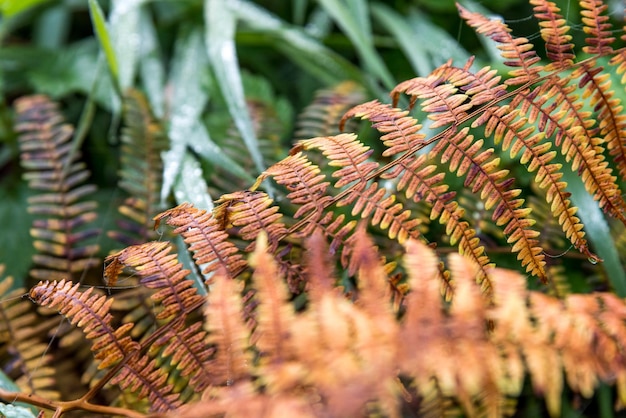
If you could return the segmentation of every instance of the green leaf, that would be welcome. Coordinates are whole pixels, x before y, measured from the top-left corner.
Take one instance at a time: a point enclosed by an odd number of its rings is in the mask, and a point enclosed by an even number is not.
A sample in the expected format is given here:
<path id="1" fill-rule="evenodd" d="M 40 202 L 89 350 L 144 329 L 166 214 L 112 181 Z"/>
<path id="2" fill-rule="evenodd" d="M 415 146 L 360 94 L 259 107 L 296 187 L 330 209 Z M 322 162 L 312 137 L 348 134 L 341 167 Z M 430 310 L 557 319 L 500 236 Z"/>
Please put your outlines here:
<path id="1" fill-rule="evenodd" d="M 236 0 L 231 0 L 232 12 L 249 27 L 263 33 L 273 39 L 272 46 L 285 55 L 293 62 L 304 70 L 320 80 L 325 84 L 331 85 L 346 80 L 354 80 L 364 85 L 362 72 L 359 68 L 312 37 L 299 27 L 290 25 L 264 9 L 248 1 Z M 312 26 L 308 23 L 307 28 Z"/>
<path id="2" fill-rule="evenodd" d="M 93 26 L 102 49 L 104 51 L 106 59 L 113 82 L 113 85 L 117 92 L 119 97 L 121 97 L 121 92 L 119 74 L 118 64 L 111 38 L 103 12 L 98 3 L 97 0 L 89 0 L 89 6 L 90 14 Z"/>
<path id="3" fill-rule="evenodd" d="M 49 1 L 50 0 L 2 0 L 0 3 L 0 11 L 4 18 L 10 18 L 15 15 Z"/>
<path id="4" fill-rule="evenodd" d="M 622 297 L 626 297 L 626 269 L 621 264 L 618 253 L 607 222 L 602 211 L 592 197 L 585 189 L 581 179 L 576 173 L 569 170 L 563 170 L 564 173 L 563 180 L 567 182 L 568 186 L 567 190 L 571 193 L 571 198 L 572 204 L 578 208 L 576 215 L 580 218 L 584 225 L 584 229 L 586 233 L 586 237 L 593 246 L 593 249 L 598 256 L 604 260 L 601 265 L 605 271 L 608 278 L 618 296 Z"/>
<path id="5" fill-rule="evenodd" d="M 112 3 L 112 9 L 109 18 L 109 26 L 110 40 L 117 64 L 117 80 L 122 92 L 132 86 L 139 60 L 139 54 L 141 43 L 141 28 L 139 23 L 141 7 L 146 0 L 114 0 Z"/>
<path id="6" fill-rule="evenodd" d="M 208 101 L 208 93 L 203 85 L 202 71 L 198 70 L 207 67 L 207 59 L 200 30 L 183 30 L 176 41 L 169 83 L 173 92 L 168 132 L 172 149 L 163 154 L 164 169 L 161 199 L 163 205 L 171 192 L 180 170 L 192 130 L 198 123 L 203 110 Z"/>
<path id="7" fill-rule="evenodd" d="M 163 117 L 165 109 L 164 91 L 165 79 L 165 70 L 162 59 L 162 54 L 160 49 L 155 26 L 153 21 L 144 8 L 141 11 L 139 22 L 139 27 L 141 43 L 139 67 L 142 83 L 154 114 L 159 118 Z"/>
<path id="8" fill-rule="evenodd" d="M 205 8 L 206 42 L 209 59 L 220 89 L 225 99 L 231 116 L 244 141 L 259 174 L 265 170 L 263 159 L 258 140 L 257 140 L 250 114 L 245 99 L 240 70 L 236 53 L 235 40 L 236 19 L 232 8 L 233 4 L 223 0 L 205 0 Z"/>
<path id="9" fill-rule="evenodd" d="M 396 84 L 391 74 L 387 68 L 383 60 L 374 47 L 372 32 L 369 20 L 367 2 L 363 0 L 319 0 L 319 2 L 333 18 L 338 26 L 343 30 L 351 41 L 368 71 L 379 80 L 380 80 L 387 89 L 391 90 Z"/>
<path id="10" fill-rule="evenodd" d="M 180 172 L 174 187 L 174 196 L 178 204 L 185 202 L 190 202 L 197 208 L 211 211 L 213 208 L 213 202 L 211 197 L 208 192 L 208 186 L 203 176 L 202 168 L 199 163 L 191 153 L 186 152 L 183 158 Z"/>
<path id="11" fill-rule="evenodd" d="M 21 406 L 17 406 L 10 404 L 6 404 L 0 403 L 0 415 L 7 418 L 35 418 L 35 416 L 31 410 Z"/>

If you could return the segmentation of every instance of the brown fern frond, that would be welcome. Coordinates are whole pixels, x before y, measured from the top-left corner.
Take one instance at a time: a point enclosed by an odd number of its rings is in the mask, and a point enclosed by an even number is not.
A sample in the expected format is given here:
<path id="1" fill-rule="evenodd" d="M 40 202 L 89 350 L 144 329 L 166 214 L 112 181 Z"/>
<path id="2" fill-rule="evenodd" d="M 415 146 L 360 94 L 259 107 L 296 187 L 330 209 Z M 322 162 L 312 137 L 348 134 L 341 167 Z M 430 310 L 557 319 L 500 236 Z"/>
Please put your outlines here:
<path id="1" fill-rule="evenodd" d="M 221 225 L 232 226 L 240 229 L 237 232 L 242 239 L 252 241 L 246 249 L 247 252 L 254 248 L 254 241 L 260 232 L 263 231 L 267 234 L 269 245 L 272 251 L 276 249 L 280 240 L 285 234 L 287 230 L 284 224 L 278 221 L 283 215 L 279 212 L 279 208 L 273 205 L 273 201 L 265 192 L 243 191 L 222 195 L 216 204 L 220 205 L 214 209 L 214 215 Z"/>
<path id="2" fill-rule="evenodd" d="M 295 313 L 292 305 L 288 303 L 289 299 L 289 293 L 278 270 L 277 264 L 273 256 L 268 252 L 267 241 L 265 235 L 260 235 L 257 241 L 257 246 L 250 263 L 255 269 L 252 279 L 256 290 L 255 298 L 258 303 L 255 316 L 256 324 L 252 338 L 261 360 L 260 367 L 266 369 L 267 383 L 270 390 L 274 390 L 272 378 L 273 375 L 282 375 L 291 366 L 295 364 L 289 362 L 292 358 L 290 343 L 291 333 L 290 328 L 295 317 Z M 282 381 L 281 385 L 282 389 L 290 384 Z"/>
<path id="3" fill-rule="evenodd" d="M 544 140 L 545 136 L 543 132 L 534 133 L 534 126 L 527 126 L 527 119 L 519 116 L 519 110 L 511 111 L 506 105 L 489 113 L 489 119 L 486 123 L 485 136 L 493 135 L 495 142 L 500 143 L 503 151 L 510 149 L 511 158 L 515 158 L 521 151 L 520 163 L 527 164 L 527 170 L 531 173 L 536 171 L 535 184 L 541 189 L 545 190 L 547 202 L 554 218 L 558 220 L 566 236 L 578 251 L 584 254 L 590 259 L 599 261 L 598 257 L 589 251 L 587 242 L 584 236 L 583 225 L 576 216 L 577 208 L 572 206 L 566 189 L 567 183 L 562 181 L 561 164 L 551 163 L 557 151 L 550 151 L 551 143 Z M 482 122 L 482 116 L 471 125 L 476 126 Z"/>
<path id="4" fill-rule="evenodd" d="M 323 89 L 317 92 L 312 103 L 305 108 L 298 117 L 296 124 L 295 139 L 305 139 L 339 134 L 342 129 L 337 129 L 338 124 L 345 112 L 351 108 L 363 102 L 366 98 L 362 88 L 352 81 L 346 81 L 327 89 Z"/>
<path id="5" fill-rule="evenodd" d="M 156 347 L 163 343 L 167 344 L 162 353 L 162 357 L 170 359 L 170 364 L 176 367 L 180 372 L 181 376 L 188 379 L 188 384 L 192 387 L 195 392 L 200 392 L 207 388 L 213 381 L 213 373 L 210 360 L 215 353 L 215 349 L 207 344 L 207 336 L 206 332 L 202 330 L 203 322 L 196 322 L 187 326 L 183 326 L 185 322 L 179 322 L 179 325 L 171 328 L 160 340 L 155 343 Z"/>
<path id="6" fill-rule="evenodd" d="M 55 370 L 52 366 L 53 362 L 52 354 L 47 352 L 48 344 L 41 338 L 46 336 L 45 329 L 42 329 L 40 319 L 32 309 L 32 305 L 23 297 L 25 293 L 23 288 L 13 288 L 13 277 L 3 277 L 0 281 L 0 358 L 3 372 L 17 384 L 21 391 L 31 394 L 35 394 L 55 401 L 60 398 L 59 391 L 55 387 L 57 383 L 55 376 Z M 0 264 L 0 277 L 4 270 L 4 266 Z"/>
<path id="7" fill-rule="evenodd" d="M 574 45 L 571 42 L 572 36 L 568 34 L 570 28 L 567 24 L 566 20 L 560 14 L 560 9 L 554 2 L 546 0 L 530 0 L 530 4 L 534 6 L 533 10 L 535 16 L 539 21 L 541 35 L 545 43 L 547 58 L 552 62 L 544 68 L 547 71 L 559 70 L 573 67 L 575 56 L 573 50 Z"/>
<path id="8" fill-rule="evenodd" d="M 483 34 L 492 39 L 499 44 L 498 49 L 502 50 L 501 55 L 505 60 L 504 64 L 508 66 L 517 68 L 509 71 L 510 78 L 504 82 L 508 85 L 521 85 L 536 80 L 543 67 L 539 64 L 540 58 L 533 49 L 533 45 L 527 39 L 522 37 L 516 38 L 511 35 L 511 31 L 505 23 L 498 19 L 489 19 L 479 13 L 471 12 L 457 3 L 457 8 L 461 16 L 469 25 L 475 29 L 478 34 Z"/>
<path id="9" fill-rule="evenodd" d="M 129 267 L 142 277 L 141 282 L 144 286 L 158 291 L 151 296 L 154 302 L 158 304 L 161 310 L 157 315 L 157 319 L 180 318 L 189 312 L 190 308 L 198 305 L 203 298 L 198 294 L 193 281 L 186 277 L 190 271 L 183 269 L 175 254 L 171 254 L 172 247 L 166 242 L 149 242 L 149 243 L 128 247 L 121 251 L 107 257 L 105 262 L 109 264 L 105 272 L 105 278 L 115 281 L 121 266 Z"/>
<path id="10" fill-rule="evenodd" d="M 450 265 L 456 285 L 455 292 L 449 316 L 445 316 L 442 302 L 439 296 L 438 269 L 438 259 L 430 249 L 416 241 L 409 241 L 404 261 L 410 280 L 412 291 L 406 298 L 407 310 L 403 321 L 401 335 L 402 341 L 399 354 L 399 362 L 404 373 L 414 378 L 418 390 L 426 390 L 424 397 L 429 395 L 429 381 L 434 378 L 443 396 L 456 396 L 470 416 L 476 398 L 481 399 L 493 416 L 499 416 L 500 400 L 503 396 L 497 386 L 499 369 L 497 350 L 489 343 L 485 329 L 485 317 L 484 302 L 474 284 L 475 276 L 478 266 L 471 264 L 466 258 L 456 257 L 450 258 Z M 467 366 L 461 371 L 454 363 L 423 361 L 416 357 L 412 347 L 420 346 L 420 357 L 436 359 L 444 351 L 453 357 L 462 355 Z M 494 397 L 484 397 L 488 392 L 495 393 Z M 487 365 L 483 359 L 491 359 Z"/>
<path id="11" fill-rule="evenodd" d="M 465 128 L 455 134 L 446 136 L 430 151 L 429 156 L 433 158 L 439 158 L 442 163 L 447 163 L 451 172 L 456 172 L 457 176 L 465 176 L 464 186 L 470 188 L 474 194 L 479 192 L 487 210 L 493 209 L 492 219 L 499 226 L 504 226 L 503 232 L 507 235 L 507 242 L 512 245 L 512 251 L 519 253 L 517 257 L 529 272 L 543 281 L 547 280 L 544 268 L 545 264 L 543 252 L 536 239 L 538 232 L 530 228 L 535 222 L 529 217 L 530 209 L 523 206 L 524 199 L 517 198 L 522 190 L 510 188 L 515 179 L 508 177 L 508 170 L 498 170 L 500 158 L 492 158 L 494 152 L 492 148 L 483 150 L 483 140 L 474 141 L 474 135 L 468 134 L 469 128 Z"/>
<path id="12" fill-rule="evenodd" d="M 99 234 L 100 230 L 91 226 L 97 217 L 95 210 L 97 206 L 96 201 L 84 201 L 84 198 L 95 191 L 95 186 L 83 184 L 90 174 L 83 163 L 79 162 L 80 152 L 73 152 L 71 140 L 73 129 L 70 125 L 65 124 L 56 104 L 43 96 L 23 97 L 15 102 L 17 115 L 16 130 L 19 134 L 21 164 L 27 170 L 23 177 L 28 180 L 30 189 L 42 192 L 28 199 L 30 212 L 41 217 L 33 222 L 31 234 L 35 239 L 34 245 L 38 252 L 33 257 L 33 261 L 42 267 L 31 269 L 31 275 L 38 279 L 59 278 L 77 275 L 89 268 L 97 266 L 100 262 L 96 256 L 99 246 L 88 241 Z"/>
<path id="13" fill-rule="evenodd" d="M 583 104 L 575 93 L 576 85 L 570 82 L 570 76 L 565 77 L 553 77 L 547 80 L 543 85 L 531 92 L 525 91 L 520 92 L 513 98 L 510 107 L 514 108 L 519 107 L 523 113 L 529 112 L 529 122 L 533 123 L 538 119 L 539 130 L 545 130 L 547 136 L 555 135 L 555 145 L 559 147 L 567 162 L 571 164 L 571 169 L 578 172 L 583 180 L 586 189 L 593 197 L 604 211 L 626 223 L 626 204 L 621 197 L 621 191 L 612 174 L 612 169 L 605 160 L 603 154 L 602 139 L 597 136 L 597 129 L 594 128 L 595 122 L 590 112 L 582 110 Z M 546 105 L 550 98 L 555 98 L 550 104 Z"/>
<path id="14" fill-rule="evenodd" d="M 124 97 L 124 125 L 121 137 L 121 150 L 119 180 L 119 187 L 129 195 L 120 206 L 118 211 L 126 218 L 118 221 L 119 231 L 109 231 L 108 236 L 127 246 L 139 244 L 156 238 L 152 225 L 152 218 L 158 213 L 163 166 L 161 155 L 168 147 L 168 139 L 159 123 L 155 118 L 144 95 L 136 90 L 129 90 Z"/>
<path id="15" fill-rule="evenodd" d="M 188 203 L 184 203 L 154 217 L 156 229 L 163 220 L 169 225 L 175 227 L 174 233 L 182 235 L 189 250 L 193 255 L 195 263 L 202 269 L 202 273 L 207 277 L 212 273 L 222 268 L 230 277 L 234 277 L 248 265 L 235 245 L 228 240 L 228 234 L 221 228 L 221 224 L 216 219 L 211 212 L 199 209 Z"/>
<path id="16" fill-rule="evenodd" d="M 420 218 L 413 216 L 411 210 L 405 208 L 403 204 L 396 201 L 396 197 L 394 193 L 389 191 L 383 187 L 381 188 L 377 182 L 372 182 L 365 190 L 361 191 L 353 204 L 351 213 L 353 216 L 360 215 L 361 218 L 369 218 L 370 225 L 378 226 L 383 230 L 388 230 L 388 235 L 390 239 L 397 239 L 399 243 L 403 243 L 410 238 L 418 238 L 421 234 L 418 229 L 422 222 Z M 344 206 L 346 200 L 339 202 L 338 206 Z"/>
<path id="17" fill-rule="evenodd" d="M 358 140 L 356 135 L 352 134 L 341 134 L 336 136 L 318 137 L 297 142 L 305 149 L 318 148 L 330 161 L 328 165 L 341 168 L 332 173 L 332 176 L 340 179 L 335 182 L 334 187 L 338 189 L 356 181 L 359 185 L 360 190 L 364 189 L 367 176 L 378 168 L 379 164 L 373 161 L 367 161 L 373 151 Z"/>
<path id="18" fill-rule="evenodd" d="M 485 254 L 485 250 L 476 234 L 476 230 L 465 220 L 465 211 L 454 199 L 457 193 L 449 190 L 449 185 L 442 183 L 445 177 L 445 173 L 437 172 L 436 165 L 425 165 L 428 160 L 428 155 L 421 156 L 402 163 L 392 172 L 383 174 L 382 178 L 398 178 L 397 192 L 405 191 L 406 197 L 412 199 L 416 202 L 426 202 L 430 207 L 430 220 L 438 219 L 440 223 L 446 226 L 445 233 L 449 237 L 451 245 L 458 245 L 460 253 L 473 259 L 477 265 L 483 266 L 478 279 L 485 292 L 489 292 L 491 286 L 486 270 L 493 265 Z M 451 293 L 450 288 L 444 293 Z M 396 170 L 401 174 L 395 174 Z"/>
<path id="19" fill-rule="evenodd" d="M 417 120 L 407 115 L 409 112 L 397 108 L 393 108 L 389 105 L 380 103 L 377 99 L 354 107 L 344 114 L 339 126 L 343 131 L 346 121 L 354 117 L 370 120 L 373 127 L 383 134 L 380 139 L 387 148 L 382 155 L 385 156 L 394 156 L 411 149 L 424 141 L 426 135 L 419 132 L 422 127 Z"/>
<path id="20" fill-rule="evenodd" d="M 32 300 L 42 306 L 58 309 L 60 313 L 68 318 L 72 324 L 75 324 L 82 328 L 85 335 L 89 340 L 93 340 L 92 350 L 96 359 L 100 361 L 99 365 L 100 369 L 111 367 L 122 360 L 126 354 L 135 351 L 140 347 L 127 334 L 134 324 L 129 323 L 115 329 L 110 325 L 113 318 L 109 311 L 112 300 L 103 295 L 93 294 L 94 288 L 88 288 L 84 293 L 77 290 L 81 284 L 63 280 L 59 282 L 41 282 L 30 290 Z"/>
<path id="21" fill-rule="evenodd" d="M 596 113 L 595 117 L 599 122 L 597 136 L 602 139 L 614 161 L 622 179 L 626 179 L 626 117 L 622 113 L 623 107 L 620 99 L 615 96 L 610 75 L 610 73 L 600 74 L 605 68 L 593 60 L 585 63 L 579 68 L 574 71 L 573 77 L 582 76 L 579 83 L 579 87 L 584 89 L 582 94 L 583 98 L 589 97 L 589 103 Z"/>
<path id="22" fill-rule="evenodd" d="M 153 410 L 162 411 L 177 408 L 180 404 L 177 393 L 171 393 L 172 385 L 166 383 L 167 375 L 157 365 L 154 360 L 150 361 L 147 356 L 138 356 L 140 345 L 127 335 L 134 323 L 126 323 L 114 329 L 111 323 L 113 316 L 108 312 L 113 300 L 103 295 L 92 294 L 94 288 L 89 288 L 84 292 L 77 291 L 80 285 L 62 281 L 60 282 L 41 282 L 30 290 L 31 299 L 40 305 L 56 309 L 72 323 L 80 327 L 87 338 L 93 342 L 91 349 L 100 369 L 109 368 L 121 363 L 121 369 L 110 383 L 137 393 L 140 398 L 147 397 Z"/>
<path id="23" fill-rule="evenodd" d="M 214 384 L 231 386 L 235 383 L 249 378 L 252 373 L 252 361 L 249 349 L 250 330 L 246 325 L 243 315 L 244 309 L 240 292 L 243 284 L 232 279 L 226 275 L 223 269 L 218 269 L 213 277 L 211 290 L 208 294 L 205 312 L 205 329 L 209 333 L 206 342 L 215 346 L 216 353 L 211 365 L 211 370 L 214 377 Z"/>
<path id="24" fill-rule="evenodd" d="M 612 35 L 611 30 L 612 26 L 609 22 L 609 16 L 605 15 L 608 5 L 599 0 L 580 0 L 581 11 L 583 27 L 583 31 L 590 36 L 585 39 L 587 45 L 583 47 L 583 51 L 589 54 L 596 55 L 600 55 L 609 54 L 613 52 L 612 44 L 615 39 Z"/>
<path id="25" fill-rule="evenodd" d="M 293 214 L 294 219 L 305 217 L 309 218 L 311 223 L 316 223 L 323 217 L 324 209 L 329 205 L 332 200 L 332 196 L 326 193 L 330 183 L 323 181 L 326 177 L 320 173 L 320 168 L 316 165 L 309 161 L 307 157 L 300 152 L 297 152 L 272 165 L 260 175 L 251 190 L 255 190 L 266 177 L 272 176 L 277 183 L 286 187 L 289 192 L 286 197 L 293 205 L 299 205 L 298 210 Z"/>

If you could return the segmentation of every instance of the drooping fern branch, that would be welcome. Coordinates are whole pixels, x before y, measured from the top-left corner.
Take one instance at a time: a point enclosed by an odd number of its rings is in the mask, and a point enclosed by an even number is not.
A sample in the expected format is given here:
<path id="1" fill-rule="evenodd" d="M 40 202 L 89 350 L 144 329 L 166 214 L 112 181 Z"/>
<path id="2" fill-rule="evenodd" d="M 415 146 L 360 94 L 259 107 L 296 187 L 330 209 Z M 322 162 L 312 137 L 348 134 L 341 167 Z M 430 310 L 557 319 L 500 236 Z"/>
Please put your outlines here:
<path id="1" fill-rule="evenodd" d="M 34 221 L 31 235 L 34 239 L 34 246 L 38 252 L 32 259 L 40 268 L 31 269 L 31 275 L 38 279 L 78 278 L 88 268 L 98 266 L 101 262 L 96 255 L 99 249 L 98 245 L 88 241 L 100 233 L 99 229 L 93 226 L 96 216 L 96 202 L 84 199 L 95 191 L 95 186 L 84 183 L 89 174 L 84 163 L 79 161 L 80 153 L 72 150 L 72 127 L 64 123 L 55 103 L 42 96 L 33 96 L 20 99 L 15 104 L 17 115 L 15 128 L 19 135 L 21 163 L 25 170 L 24 178 L 28 180 L 30 188 L 40 193 L 29 199 L 29 211 L 40 217 Z"/>

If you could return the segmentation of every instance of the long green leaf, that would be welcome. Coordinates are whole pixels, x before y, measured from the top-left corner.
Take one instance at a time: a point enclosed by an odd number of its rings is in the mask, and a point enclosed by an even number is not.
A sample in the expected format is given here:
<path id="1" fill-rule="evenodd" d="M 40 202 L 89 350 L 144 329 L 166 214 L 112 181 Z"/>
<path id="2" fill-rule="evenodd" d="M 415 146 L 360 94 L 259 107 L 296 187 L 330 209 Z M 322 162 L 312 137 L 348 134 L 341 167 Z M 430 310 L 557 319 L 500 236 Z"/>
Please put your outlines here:
<path id="1" fill-rule="evenodd" d="M 367 69 L 374 76 L 381 81 L 386 88 L 391 90 L 396 84 L 392 76 L 381 57 L 374 47 L 373 38 L 369 16 L 367 2 L 363 0 L 319 0 L 319 2 L 333 18 L 337 24 L 345 33 L 352 42 L 360 57 L 363 61 Z"/>
<path id="2" fill-rule="evenodd" d="M 230 4 L 234 14 L 248 26 L 256 31 L 260 31 L 275 40 L 270 44 L 284 54 L 293 62 L 309 73 L 323 82 L 330 85 L 349 79 L 364 84 L 362 71 L 357 67 L 341 56 L 325 46 L 319 41 L 299 27 L 291 25 L 255 4 L 244 0 L 231 0 Z"/>
<path id="3" fill-rule="evenodd" d="M 109 32 L 104 14 L 97 1 L 98 0 L 89 0 L 89 7 L 91 19 L 98 39 L 102 49 L 104 51 L 109 70 L 113 81 L 113 85 L 117 92 L 119 97 L 121 97 L 121 93 L 118 64 L 117 60 Z"/>
<path id="4" fill-rule="evenodd" d="M 141 43 L 139 67 L 142 83 L 154 114 L 160 118 L 164 115 L 164 103 L 165 69 L 163 64 L 162 55 L 158 41 L 156 29 L 153 21 L 145 8 L 142 8 L 139 22 Z"/>
<path id="5" fill-rule="evenodd" d="M 174 196 L 178 204 L 185 202 L 190 202 L 197 208 L 211 211 L 213 208 L 213 202 L 211 197 L 208 192 L 208 186 L 204 178 L 200 164 L 190 152 L 186 152 L 183 159 L 180 173 L 174 186 Z"/>
<path id="6" fill-rule="evenodd" d="M 213 70 L 221 91 L 225 99 L 232 118 L 244 141 L 258 172 L 262 172 L 265 168 L 258 140 L 255 133 L 250 114 L 245 99 L 240 70 L 236 53 L 235 40 L 236 19 L 227 0 L 205 0 L 205 7 L 206 43 L 211 66 Z"/>
<path id="7" fill-rule="evenodd" d="M 0 3 L 0 11 L 4 18 L 10 18 L 15 15 L 19 13 L 23 12 L 40 4 L 50 1 L 51 0 L 2 0 Z"/>
<path id="8" fill-rule="evenodd" d="M 109 26 L 110 40 L 116 59 L 118 69 L 117 79 L 122 92 L 132 86 L 137 69 L 139 60 L 139 51 L 141 44 L 141 27 L 139 23 L 141 7 L 146 0 L 114 0 L 109 18 Z"/>
<path id="9" fill-rule="evenodd" d="M 571 200 L 573 205 L 579 208 L 577 215 L 585 226 L 586 237 L 593 246 L 596 254 L 604 260 L 602 265 L 616 293 L 621 297 L 626 297 L 626 271 L 620 261 L 618 253 L 607 222 L 602 211 L 592 197 L 585 189 L 581 179 L 576 173 L 569 170 L 563 170 L 564 173 L 563 180 L 568 183 L 568 190 L 571 194 Z"/>

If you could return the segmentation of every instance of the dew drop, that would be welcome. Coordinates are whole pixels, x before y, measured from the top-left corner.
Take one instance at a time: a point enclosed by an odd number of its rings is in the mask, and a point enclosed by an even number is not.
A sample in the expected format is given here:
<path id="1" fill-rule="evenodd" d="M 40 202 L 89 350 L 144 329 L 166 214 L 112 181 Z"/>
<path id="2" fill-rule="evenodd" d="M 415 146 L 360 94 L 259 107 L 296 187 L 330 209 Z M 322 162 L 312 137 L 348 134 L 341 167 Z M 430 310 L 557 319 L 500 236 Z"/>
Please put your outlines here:
<path id="1" fill-rule="evenodd" d="M 596 265 L 598 263 L 598 259 L 594 257 L 589 257 L 588 260 L 591 264 Z"/>

